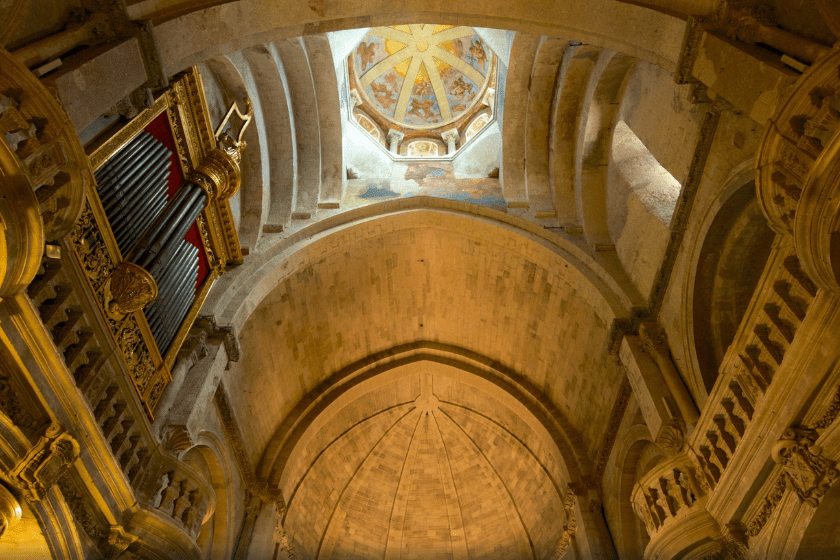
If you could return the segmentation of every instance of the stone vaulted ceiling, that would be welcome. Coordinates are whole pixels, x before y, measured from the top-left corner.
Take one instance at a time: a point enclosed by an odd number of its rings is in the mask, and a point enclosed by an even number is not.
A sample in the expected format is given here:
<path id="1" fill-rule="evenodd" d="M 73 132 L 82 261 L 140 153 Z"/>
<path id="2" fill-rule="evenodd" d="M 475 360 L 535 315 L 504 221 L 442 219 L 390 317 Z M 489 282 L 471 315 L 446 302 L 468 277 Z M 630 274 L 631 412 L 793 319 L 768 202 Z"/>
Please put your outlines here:
<path id="1" fill-rule="evenodd" d="M 479 558 L 542 559 L 554 549 L 562 523 L 546 524 L 544 518 L 565 522 L 563 499 L 565 480 L 560 459 L 529 414 L 491 384 L 445 364 L 421 361 L 400 368 L 367 382 L 326 409 L 299 442 L 286 467 L 282 486 L 288 502 L 285 526 L 298 552 L 309 558 L 352 560 L 387 559 Z"/>

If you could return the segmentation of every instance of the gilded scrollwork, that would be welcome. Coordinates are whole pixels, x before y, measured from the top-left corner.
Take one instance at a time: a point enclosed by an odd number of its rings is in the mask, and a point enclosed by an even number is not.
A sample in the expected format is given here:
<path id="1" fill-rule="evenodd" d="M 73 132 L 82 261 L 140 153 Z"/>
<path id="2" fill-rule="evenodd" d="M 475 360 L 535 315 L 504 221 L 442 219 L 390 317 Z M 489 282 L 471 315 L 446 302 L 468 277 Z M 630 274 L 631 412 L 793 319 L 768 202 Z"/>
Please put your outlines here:
<path id="1" fill-rule="evenodd" d="M 133 314 L 137 305 L 156 293 L 153 279 L 145 277 L 134 269 L 134 265 L 126 263 L 115 264 L 109 253 L 101 230 L 89 203 L 86 203 L 82 216 L 71 234 L 71 238 L 75 251 L 99 302 L 100 307 L 121 352 L 133 382 L 142 396 L 156 369 L 148 345 Z"/>

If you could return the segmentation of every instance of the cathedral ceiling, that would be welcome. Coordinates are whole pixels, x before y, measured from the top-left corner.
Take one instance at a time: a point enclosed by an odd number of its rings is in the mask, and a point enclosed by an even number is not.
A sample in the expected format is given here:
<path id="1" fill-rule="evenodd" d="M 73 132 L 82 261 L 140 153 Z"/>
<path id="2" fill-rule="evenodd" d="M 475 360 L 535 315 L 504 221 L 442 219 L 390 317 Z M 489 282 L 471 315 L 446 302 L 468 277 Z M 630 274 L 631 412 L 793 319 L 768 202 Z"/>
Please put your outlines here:
<path id="1" fill-rule="evenodd" d="M 561 524 L 544 524 L 543 519 L 565 520 L 563 501 L 567 478 L 562 458 L 541 425 L 524 406 L 494 384 L 443 362 L 419 361 L 401 366 L 356 385 L 324 409 L 293 447 L 281 485 L 286 499 L 285 526 L 298 552 L 305 557 L 367 560 L 374 557 L 397 558 L 479 558 L 487 556 L 515 559 L 546 558 L 558 540 Z"/>
<path id="2" fill-rule="evenodd" d="M 242 359 L 230 372 L 230 380 L 239 390 L 231 394 L 253 464 L 260 465 L 261 477 L 280 481 L 275 462 L 281 446 L 288 422 L 302 423 L 301 402 L 304 407 L 373 364 L 386 363 L 407 347 L 435 346 L 437 355 L 462 365 L 467 354 L 483 364 L 484 376 L 500 385 L 516 383 L 531 401 L 530 408 L 542 411 L 544 430 L 555 430 L 555 449 L 565 445 L 575 465 L 595 455 L 621 378 L 614 363 L 604 352 L 614 314 L 604 297 L 580 271 L 555 252 L 516 233 L 473 220 L 428 212 L 410 212 L 364 223 L 329 236 L 303 250 L 279 267 L 271 289 L 255 307 L 241 329 Z M 482 415 L 494 414 L 494 405 L 475 409 Z M 360 446 L 356 450 L 360 458 L 369 451 Z"/>

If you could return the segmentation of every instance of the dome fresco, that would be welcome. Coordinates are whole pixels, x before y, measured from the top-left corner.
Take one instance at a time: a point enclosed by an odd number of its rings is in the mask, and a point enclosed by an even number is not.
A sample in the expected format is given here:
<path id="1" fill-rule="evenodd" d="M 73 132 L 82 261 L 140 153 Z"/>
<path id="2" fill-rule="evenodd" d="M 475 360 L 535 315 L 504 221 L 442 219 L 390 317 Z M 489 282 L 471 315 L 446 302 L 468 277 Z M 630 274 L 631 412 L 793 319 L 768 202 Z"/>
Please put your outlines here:
<path id="1" fill-rule="evenodd" d="M 431 129 L 445 126 L 458 120 L 477 106 L 493 74 L 495 55 L 472 27 L 428 24 L 414 24 L 372 28 L 350 56 L 350 63 L 357 86 L 371 108 L 391 122 L 410 129 Z"/>

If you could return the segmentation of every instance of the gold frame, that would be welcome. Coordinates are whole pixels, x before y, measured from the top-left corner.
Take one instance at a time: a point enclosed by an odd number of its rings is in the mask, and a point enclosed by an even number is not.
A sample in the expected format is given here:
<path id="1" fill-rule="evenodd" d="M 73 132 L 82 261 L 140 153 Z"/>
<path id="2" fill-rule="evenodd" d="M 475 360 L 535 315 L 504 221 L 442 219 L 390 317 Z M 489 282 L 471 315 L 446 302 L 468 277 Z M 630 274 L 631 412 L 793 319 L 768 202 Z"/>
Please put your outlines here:
<path id="1" fill-rule="evenodd" d="M 184 175 L 190 177 L 201 162 L 217 145 L 200 75 L 196 68 L 192 67 L 181 75 L 168 90 L 157 98 L 153 106 L 145 110 L 95 150 L 89 156 L 92 169 L 97 170 L 155 119 L 165 111 L 167 115 Z M 241 264 L 242 254 L 228 199 L 214 199 L 196 220 L 210 269 L 174 338 L 166 354 L 162 355 L 154 340 L 144 314 L 140 311 L 133 314 L 142 338 L 148 347 L 154 363 L 167 385 L 171 380 L 171 370 L 179 352 L 213 285 L 229 264 Z M 91 185 L 88 194 L 91 210 L 100 229 L 109 253 L 117 264 L 122 257 L 99 200 L 95 185 Z M 155 382 L 150 382 L 144 391 L 137 390 L 150 418 L 162 390 L 155 390 Z"/>

